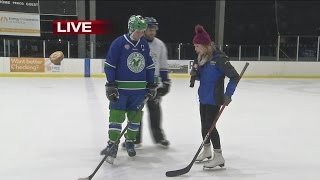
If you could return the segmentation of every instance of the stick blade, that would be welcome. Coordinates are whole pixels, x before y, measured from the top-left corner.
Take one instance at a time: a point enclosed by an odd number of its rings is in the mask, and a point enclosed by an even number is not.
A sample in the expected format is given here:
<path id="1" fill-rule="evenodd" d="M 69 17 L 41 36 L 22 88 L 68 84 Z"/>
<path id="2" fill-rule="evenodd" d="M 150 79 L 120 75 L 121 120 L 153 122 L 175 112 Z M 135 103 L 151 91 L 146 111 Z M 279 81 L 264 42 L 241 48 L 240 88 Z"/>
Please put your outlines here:
<path id="1" fill-rule="evenodd" d="M 190 171 L 190 167 L 188 165 L 188 167 L 178 170 L 171 171 L 167 171 L 166 174 L 167 177 L 174 177 L 182 175 L 188 173 Z"/>

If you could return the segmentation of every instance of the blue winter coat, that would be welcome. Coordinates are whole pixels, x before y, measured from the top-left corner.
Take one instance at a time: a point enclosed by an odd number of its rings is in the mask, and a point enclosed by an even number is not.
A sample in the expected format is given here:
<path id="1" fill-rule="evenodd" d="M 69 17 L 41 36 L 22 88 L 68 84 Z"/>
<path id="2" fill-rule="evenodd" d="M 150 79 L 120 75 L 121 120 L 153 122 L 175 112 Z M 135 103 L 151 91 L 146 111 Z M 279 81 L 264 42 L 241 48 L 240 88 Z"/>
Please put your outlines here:
<path id="1" fill-rule="evenodd" d="M 230 64 L 229 59 L 225 54 L 218 50 L 214 51 L 212 59 L 203 65 L 198 67 L 198 75 L 197 79 L 201 82 L 198 90 L 199 100 L 201 104 L 218 105 L 222 105 L 224 102 L 224 96 L 226 95 L 231 97 L 233 94 L 240 78 L 239 75 L 233 66 Z M 226 75 L 230 79 L 228 83 L 225 92 L 224 87 L 224 81 Z"/>

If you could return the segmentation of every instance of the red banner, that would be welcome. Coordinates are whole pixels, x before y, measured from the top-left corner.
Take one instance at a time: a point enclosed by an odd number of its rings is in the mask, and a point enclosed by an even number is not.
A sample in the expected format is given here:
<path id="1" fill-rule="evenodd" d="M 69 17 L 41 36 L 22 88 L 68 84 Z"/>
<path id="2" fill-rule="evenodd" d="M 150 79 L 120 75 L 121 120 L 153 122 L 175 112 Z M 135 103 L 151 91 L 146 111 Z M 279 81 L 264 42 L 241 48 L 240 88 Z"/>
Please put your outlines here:
<path id="1" fill-rule="evenodd" d="M 54 20 L 53 23 L 53 33 L 56 34 L 107 34 L 111 33 L 111 23 L 107 21 L 99 20 Z"/>

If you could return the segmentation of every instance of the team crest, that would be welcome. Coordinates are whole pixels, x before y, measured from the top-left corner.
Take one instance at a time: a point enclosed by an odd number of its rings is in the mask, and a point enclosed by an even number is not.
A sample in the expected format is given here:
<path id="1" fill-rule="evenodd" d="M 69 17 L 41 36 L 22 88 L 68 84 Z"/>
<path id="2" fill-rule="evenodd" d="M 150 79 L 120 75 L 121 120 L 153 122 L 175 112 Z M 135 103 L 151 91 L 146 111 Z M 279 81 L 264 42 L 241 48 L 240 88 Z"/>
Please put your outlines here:
<path id="1" fill-rule="evenodd" d="M 124 48 L 128 50 L 130 47 L 130 45 L 129 44 L 125 44 L 124 47 Z"/>
<path id="2" fill-rule="evenodd" d="M 144 57 L 141 53 L 137 52 L 134 52 L 130 54 L 127 59 L 127 65 L 130 70 L 135 73 L 139 73 L 144 69 L 145 65 L 145 61 Z"/>

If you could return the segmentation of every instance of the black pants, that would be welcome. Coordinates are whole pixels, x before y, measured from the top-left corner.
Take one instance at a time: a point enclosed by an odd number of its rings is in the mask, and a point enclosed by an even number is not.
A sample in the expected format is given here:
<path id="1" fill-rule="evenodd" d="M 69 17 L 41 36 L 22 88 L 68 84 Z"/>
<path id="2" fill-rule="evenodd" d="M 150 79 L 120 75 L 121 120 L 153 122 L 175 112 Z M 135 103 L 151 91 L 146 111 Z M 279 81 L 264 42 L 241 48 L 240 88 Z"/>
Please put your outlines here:
<path id="1" fill-rule="evenodd" d="M 165 139 L 162 128 L 161 127 L 161 122 L 162 118 L 161 109 L 160 103 L 161 97 L 157 96 L 156 98 L 147 102 L 147 106 L 149 114 L 149 121 L 152 135 L 155 142 L 157 143 L 162 140 Z M 135 143 L 137 143 L 137 144 L 142 142 L 142 120 L 140 123 L 139 133 L 138 131 Z"/>
<path id="2" fill-rule="evenodd" d="M 218 105 L 212 105 L 200 104 L 200 112 L 201 120 L 202 134 L 203 140 L 208 132 L 214 120 L 220 109 L 220 106 Z M 206 142 L 205 142 L 206 144 L 210 143 L 210 141 L 212 142 L 214 149 L 221 149 L 220 141 L 220 137 L 218 132 L 216 128 L 214 128 L 210 134 L 210 135 Z"/>

